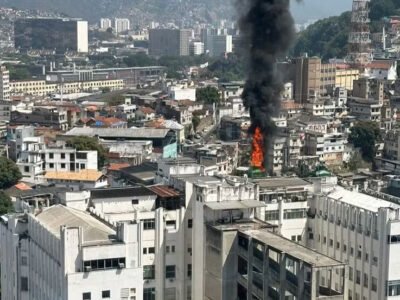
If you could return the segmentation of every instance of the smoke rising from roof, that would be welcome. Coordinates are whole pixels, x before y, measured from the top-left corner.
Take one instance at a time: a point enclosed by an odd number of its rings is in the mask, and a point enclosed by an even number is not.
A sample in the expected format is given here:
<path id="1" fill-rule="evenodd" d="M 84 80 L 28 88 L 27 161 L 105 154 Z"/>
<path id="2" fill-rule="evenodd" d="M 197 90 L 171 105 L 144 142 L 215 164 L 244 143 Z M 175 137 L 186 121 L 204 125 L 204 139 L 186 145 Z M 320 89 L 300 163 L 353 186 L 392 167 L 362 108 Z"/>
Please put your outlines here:
<path id="1" fill-rule="evenodd" d="M 283 89 L 283 83 L 281 77 L 277 71 L 276 64 L 277 59 L 285 56 L 295 37 L 294 21 L 289 10 L 289 0 L 241 0 L 238 6 L 242 12 L 239 25 L 243 39 L 242 44 L 242 48 L 247 60 L 247 79 L 243 94 L 244 104 L 250 113 L 252 123 L 250 129 L 250 133 L 254 133 L 258 126 L 261 130 L 266 142 L 271 142 L 276 131 L 275 125 L 272 118 L 279 115 L 280 107 L 281 93 Z"/>

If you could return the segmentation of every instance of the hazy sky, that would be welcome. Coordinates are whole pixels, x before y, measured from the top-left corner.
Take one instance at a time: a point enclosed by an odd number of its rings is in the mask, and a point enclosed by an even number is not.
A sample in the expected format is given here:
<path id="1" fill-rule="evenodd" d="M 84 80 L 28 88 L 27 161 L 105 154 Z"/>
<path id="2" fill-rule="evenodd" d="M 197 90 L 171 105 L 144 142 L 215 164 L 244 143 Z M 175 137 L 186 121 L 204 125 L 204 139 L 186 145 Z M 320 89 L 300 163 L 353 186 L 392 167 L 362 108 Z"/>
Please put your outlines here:
<path id="1" fill-rule="evenodd" d="M 296 20 L 296 22 L 303 22 L 314 19 L 319 19 L 330 16 L 337 15 L 345 11 L 350 11 L 352 6 L 352 0 L 302 0 L 302 2 L 297 4 L 295 0 L 292 0 L 292 10 Z"/>

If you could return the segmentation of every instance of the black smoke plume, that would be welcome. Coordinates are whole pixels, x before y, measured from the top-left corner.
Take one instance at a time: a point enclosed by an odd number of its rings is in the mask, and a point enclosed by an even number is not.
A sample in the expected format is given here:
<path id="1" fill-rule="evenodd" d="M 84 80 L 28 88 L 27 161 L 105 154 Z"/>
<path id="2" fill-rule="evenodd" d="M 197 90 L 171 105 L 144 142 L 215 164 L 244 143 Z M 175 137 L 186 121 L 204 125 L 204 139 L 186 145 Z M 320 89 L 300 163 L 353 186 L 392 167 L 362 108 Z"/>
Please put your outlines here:
<path id="1" fill-rule="evenodd" d="M 276 126 L 271 118 L 279 116 L 280 107 L 281 93 L 283 89 L 283 83 L 277 71 L 276 64 L 278 58 L 285 57 L 290 47 L 295 36 L 294 23 L 293 19 L 289 10 L 289 0 L 241 0 L 239 4 L 242 14 L 239 23 L 242 39 L 242 49 L 246 57 L 248 74 L 243 94 L 244 104 L 249 111 L 251 118 L 250 134 L 254 133 L 255 129 L 259 126 L 264 136 L 265 145 L 264 152 L 264 159 L 267 160 L 268 154 L 268 146 L 273 143 L 276 132 Z M 264 164 L 268 164 L 266 160 Z"/>

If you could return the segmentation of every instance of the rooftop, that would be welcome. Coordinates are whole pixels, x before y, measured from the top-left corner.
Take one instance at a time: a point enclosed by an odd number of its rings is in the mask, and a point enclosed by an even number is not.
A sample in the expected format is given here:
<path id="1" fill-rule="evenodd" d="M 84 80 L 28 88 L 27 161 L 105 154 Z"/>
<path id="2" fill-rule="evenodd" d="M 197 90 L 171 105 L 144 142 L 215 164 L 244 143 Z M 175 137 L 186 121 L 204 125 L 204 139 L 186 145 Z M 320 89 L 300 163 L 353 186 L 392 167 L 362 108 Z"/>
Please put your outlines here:
<path id="1" fill-rule="evenodd" d="M 328 194 L 328 198 L 347 203 L 350 205 L 354 206 L 374 212 L 378 212 L 379 208 L 385 207 L 390 208 L 396 209 L 400 209 L 400 205 L 381 199 L 362 193 L 357 192 L 355 191 L 351 191 L 339 186 L 335 186 L 337 187 L 330 193 Z"/>
<path id="2" fill-rule="evenodd" d="M 108 242 L 115 239 L 116 232 L 110 227 L 99 221 L 88 213 L 60 205 L 56 205 L 45 210 L 36 216 L 36 219 L 42 224 L 54 235 L 58 238 L 60 238 L 60 226 L 73 227 L 81 227 L 83 231 L 83 242 Z"/>
<path id="3" fill-rule="evenodd" d="M 340 266 L 345 265 L 341 262 L 336 260 L 322 254 L 311 249 L 289 240 L 283 237 L 273 233 L 267 230 L 244 230 L 243 233 L 283 253 L 285 253 L 316 268 L 325 267 L 329 267 Z"/>
<path id="4" fill-rule="evenodd" d="M 212 210 L 227 210 L 244 209 L 248 209 L 262 207 L 266 207 L 265 203 L 259 201 L 253 200 L 238 200 L 240 201 L 234 200 L 229 200 L 231 201 L 211 202 L 207 203 L 204 205 Z"/>
<path id="5" fill-rule="evenodd" d="M 169 131 L 169 129 L 147 128 L 134 128 L 136 129 L 128 128 L 118 128 L 118 130 L 111 128 L 94 128 L 82 127 L 84 128 L 75 127 L 64 134 L 67 136 L 89 136 L 110 137 L 115 138 L 119 137 L 128 138 L 145 138 L 149 139 L 154 138 L 164 138 Z"/>
<path id="6" fill-rule="evenodd" d="M 63 180 L 76 181 L 80 181 L 93 182 L 99 180 L 103 175 L 103 173 L 96 170 L 92 170 L 86 169 L 87 170 L 82 170 L 78 172 L 48 172 L 45 174 L 45 178 L 48 179 Z"/>
<path id="7" fill-rule="evenodd" d="M 130 187 L 118 188 L 96 189 L 91 191 L 91 198 L 94 199 L 114 198 L 123 197 L 130 197 L 151 195 L 155 195 L 156 194 L 149 189 L 145 187 Z"/>
<path id="8" fill-rule="evenodd" d="M 311 185 L 311 183 L 300 178 L 296 177 L 286 177 L 288 178 L 282 177 L 278 177 L 280 178 L 269 178 L 257 179 L 253 181 L 253 182 L 257 184 L 262 188 L 269 188 L 273 189 L 274 188 L 285 187 L 289 188 L 291 187 L 306 186 Z"/>
<path id="9" fill-rule="evenodd" d="M 180 195 L 180 193 L 174 189 L 168 186 L 162 185 L 154 185 L 156 186 L 151 186 L 147 188 L 156 194 L 160 197 L 165 198 L 179 197 Z"/>

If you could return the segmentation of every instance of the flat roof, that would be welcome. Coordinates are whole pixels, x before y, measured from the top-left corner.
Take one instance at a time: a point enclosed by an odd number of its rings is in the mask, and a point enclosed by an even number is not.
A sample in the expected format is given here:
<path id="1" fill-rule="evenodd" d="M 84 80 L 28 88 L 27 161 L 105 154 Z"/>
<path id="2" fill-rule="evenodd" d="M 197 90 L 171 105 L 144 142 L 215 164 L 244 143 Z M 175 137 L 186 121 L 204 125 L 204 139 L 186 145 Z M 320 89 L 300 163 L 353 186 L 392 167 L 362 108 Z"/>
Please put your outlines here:
<path id="1" fill-rule="evenodd" d="M 101 222 L 86 212 L 77 210 L 72 208 L 61 205 L 55 205 L 45 210 L 36 216 L 36 219 L 50 231 L 54 235 L 58 238 L 60 238 L 60 226 L 73 227 L 82 227 L 83 233 L 83 242 L 108 242 L 116 240 L 116 232 L 109 226 Z"/>
<path id="2" fill-rule="evenodd" d="M 155 196 L 156 194 L 147 188 L 145 187 L 140 186 L 136 187 L 129 187 L 117 188 L 97 189 L 91 190 L 91 199 L 96 199 L 115 198 L 124 197 L 145 196 Z M 112 201 L 116 201 L 115 199 Z"/>
<path id="3" fill-rule="evenodd" d="M 261 188 L 272 188 L 285 187 L 302 186 L 311 185 L 311 183 L 307 181 L 297 177 L 281 177 L 277 178 L 269 178 L 257 179 L 253 180 L 253 182 L 258 184 Z"/>
<path id="4" fill-rule="evenodd" d="M 253 208 L 264 207 L 267 205 L 264 203 L 259 201 L 253 200 L 226 200 L 228 201 L 214 202 L 209 202 L 204 205 L 212 210 L 225 210 L 244 209 L 248 209 Z"/>
<path id="5" fill-rule="evenodd" d="M 260 229 L 258 230 L 248 230 L 240 231 L 243 233 L 281 252 L 289 255 L 312 266 L 317 268 L 328 267 L 341 266 L 345 264 L 337 260 L 333 259 L 318 252 L 310 248 L 305 247 L 297 243 L 287 239 L 279 235 L 273 233 L 267 230 Z"/>
<path id="6" fill-rule="evenodd" d="M 176 190 L 168 186 L 164 185 L 153 185 L 155 186 L 151 186 L 147 187 L 147 188 L 158 196 L 164 198 L 168 198 L 179 197 L 180 195 L 180 193 Z"/>
<path id="7" fill-rule="evenodd" d="M 57 172 L 59 171 L 51 172 L 47 172 L 44 177 L 47 179 L 54 180 L 59 180 L 78 181 L 91 182 L 95 182 L 105 175 L 101 172 L 96 170 L 86 169 L 85 170 L 81 170 L 78 172 Z"/>
<path id="8" fill-rule="evenodd" d="M 88 136 L 111 137 L 116 138 L 120 137 L 131 138 L 141 138 L 145 139 L 158 138 L 164 138 L 171 129 L 151 128 L 100 128 L 80 127 L 76 127 L 65 133 L 65 136 Z"/>
<path id="9" fill-rule="evenodd" d="M 355 206 L 367 210 L 374 212 L 378 212 L 379 208 L 385 207 L 387 208 L 400 209 L 400 205 L 391 202 L 375 197 L 362 193 L 354 191 L 351 191 L 337 185 L 334 190 L 327 195 L 328 198 L 346 203 L 352 206 Z"/>

